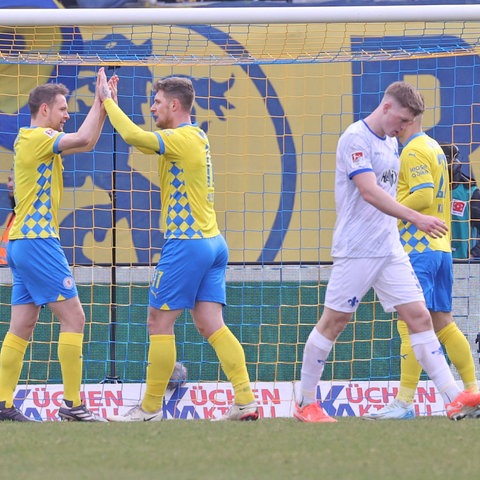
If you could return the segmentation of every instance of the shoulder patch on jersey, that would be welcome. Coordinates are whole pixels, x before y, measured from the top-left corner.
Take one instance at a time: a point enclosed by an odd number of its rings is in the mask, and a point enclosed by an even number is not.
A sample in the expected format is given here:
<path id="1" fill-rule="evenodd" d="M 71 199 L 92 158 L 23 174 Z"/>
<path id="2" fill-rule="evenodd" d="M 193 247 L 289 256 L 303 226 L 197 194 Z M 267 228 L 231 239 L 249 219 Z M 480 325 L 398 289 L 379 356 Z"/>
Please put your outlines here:
<path id="1" fill-rule="evenodd" d="M 56 130 L 52 129 L 48 129 L 44 130 L 44 133 L 51 138 L 53 138 L 58 132 Z"/>
<path id="2" fill-rule="evenodd" d="M 355 152 L 351 154 L 352 162 L 356 163 L 363 159 L 363 152 Z"/>

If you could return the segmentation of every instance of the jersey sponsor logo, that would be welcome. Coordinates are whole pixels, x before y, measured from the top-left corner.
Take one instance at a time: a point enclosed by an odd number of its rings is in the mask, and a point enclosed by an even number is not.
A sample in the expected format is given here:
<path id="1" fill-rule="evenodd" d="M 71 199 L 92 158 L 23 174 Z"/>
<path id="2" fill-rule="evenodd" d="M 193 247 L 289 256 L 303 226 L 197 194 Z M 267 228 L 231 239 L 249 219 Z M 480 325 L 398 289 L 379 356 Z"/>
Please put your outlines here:
<path id="1" fill-rule="evenodd" d="M 414 178 L 427 174 L 429 171 L 428 167 L 425 165 L 417 165 L 415 166 L 414 166 L 409 169 L 411 177 Z"/>
<path id="2" fill-rule="evenodd" d="M 387 183 L 392 186 L 396 185 L 398 181 L 398 171 L 391 169 L 386 171 L 385 171 L 382 175 L 381 179 L 382 183 Z"/>

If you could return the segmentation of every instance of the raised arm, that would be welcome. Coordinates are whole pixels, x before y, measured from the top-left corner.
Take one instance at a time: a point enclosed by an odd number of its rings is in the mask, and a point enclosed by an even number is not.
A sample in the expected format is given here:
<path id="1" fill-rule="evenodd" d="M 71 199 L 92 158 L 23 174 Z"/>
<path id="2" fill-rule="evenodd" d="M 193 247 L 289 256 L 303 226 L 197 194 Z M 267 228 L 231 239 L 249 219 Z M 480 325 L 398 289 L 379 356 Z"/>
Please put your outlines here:
<path id="1" fill-rule="evenodd" d="M 159 152 L 160 148 L 159 137 L 156 133 L 146 131 L 136 125 L 121 109 L 116 103 L 112 97 L 116 92 L 117 81 L 112 87 L 107 80 L 104 69 L 100 69 L 98 73 L 98 87 L 99 97 L 103 104 L 106 111 L 112 124 L 124 140 L 128 144 L 136 147 L 145 153 L 150 153 Z"/>
<path id="2" fill-rule="evenodd" d="M 98 141 L 106 118 L 106 113 L 99 96 L 99 87 L 100 83 L 97 76 L 95 96 L 93 104 L 82 124 L 76 132 L 64 134 L 59 141 L 59 149 L 63 155 L 89 151 L 93 149 Z"/>

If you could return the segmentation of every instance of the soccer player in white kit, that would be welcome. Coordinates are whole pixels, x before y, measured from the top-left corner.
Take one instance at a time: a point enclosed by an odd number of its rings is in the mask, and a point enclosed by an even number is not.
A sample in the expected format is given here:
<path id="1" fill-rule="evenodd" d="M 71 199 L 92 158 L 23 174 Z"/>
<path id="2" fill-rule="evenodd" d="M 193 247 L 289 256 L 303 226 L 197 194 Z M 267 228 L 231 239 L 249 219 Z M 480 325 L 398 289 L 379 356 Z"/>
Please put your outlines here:
<path id="1" fill-rule="evenodd" d="M 323 313 L 308 337 L 305 347 L 301 372 L 300 393 L 294 414 L 298 420 L 306 422 L 336 422 L 322 408 L 316 397 L 317 386 L 334 343 L 352 317 L 364 295 L 373 287 L 385 311 L 396 311 L 407 324 L 410 334 L 410 341 L 418 361 L 434 383 L 445 402 L 447 415 L 452 419 L 462 418 L 465 411 L 480 404 L 480 394 L 460 391 L 449 368 L 434 330 L 429 312 L 426 307 L 421 287 L 400 241 L 396 219 L 406 220 L 434 238 L 444 235 L 447 230 L 445 223 L 432 216 L 423 215 L 395 201 L 400 163 L 396 136 L 419 115 L 424 111 L 423 97 L 414 87 L 404 82 L 395 82 L 388 87 L 378 107 L 367 117 L 350 125 L 339 139 L 336 157 L 335 197 L 337 217 L 332 245 L 333 268 L 327 288 Z"/>

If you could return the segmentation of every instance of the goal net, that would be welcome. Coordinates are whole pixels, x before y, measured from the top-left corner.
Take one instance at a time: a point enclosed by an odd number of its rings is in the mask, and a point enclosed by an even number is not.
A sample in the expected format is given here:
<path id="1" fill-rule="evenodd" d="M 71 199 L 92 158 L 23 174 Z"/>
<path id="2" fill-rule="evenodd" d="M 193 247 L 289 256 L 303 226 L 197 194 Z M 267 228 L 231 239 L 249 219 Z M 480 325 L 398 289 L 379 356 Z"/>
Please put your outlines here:
<path id="1" fill-rule="evenodd" d="M 178 74 L 192 79 L 197 95 L 192 116 L 209 135 L 213 155 L 217 217 L 230 248 L 225 319 L 244 347 L 251 379 L 258 387 L 260 403 L 265 400 L 264 416 L 284 414 L 271 409 L 277 399 L 276 385 L 299 380 L 304 342 L 321 312 L 330 266 L 330 246 L 335 217 L 333 187 L 337 138 L 349 124 L 373 111 L 390 82 L 403 79 L 419 87 L 426 100 L 426 132 L 442 143 L 458 145 L 464 172 L 473 178 L 479 167 L 479 48 L 480 6 L 384 7 L 287 7 L 281 8 L 189 8 L 42 10 L 6 8 L 0 14 L 0 167 L 1 175 L 0 224 L 6 225 L 11 209 L 7 184 L 16 132 L 29 123 L 28 92 L 40 83 L 59 82 L 68 86 L 70 118 L 64 130 L 75 131 L 81 124 L 93 100 L 96 72 L 101 65 L 119 76 L 119 105 L 138 125 L 150 131 L 155 128 L 150 113 L 152 84 L 156 79 Z M 105 402 L 107 384 L 116 384 L 116 403 L 130 384 L 144 384 L 148 342 L 146 323 L 149 279 L 162 250 L 163 238 L 159 228 L 160 204 L 156 156 L 144 155 L 126 145 L 107 121 L 94 152 L 64 157 L 65 194 L 61 208 L 61 240 L 76 279 L 87 317 L 84 351 L 84 387 Z M 385 314 L 371 291 L 336 345 L 325 370 L 326 392 L 335 392 L 340 403 L 330 405 L 330 413 L 349 414 L 341 402 L 355 395 L 354 414 L 368 407 L 367 388 L 382 392 L 379 402 L 388 403 L 399 377 L 399 343 L 393 315 Z M 62 384 L 56 349 L 59 327 L 48 309 L 43 309 L 29 347 L 20 379 L 23 392 L 49 392 L 50 385 Z M 178 357 L 189 370 L 189 382 L 210 382 L 219 393 L 225 380 L 211 347 L 197 333 L 188 312 L 178 319 L 175 329 Z M 454 315 L 474 350 L 479 324 L 479 264 L 465 259 L 455 263 Z M 8 267 L 0 270 L 0 339 L 9 325 L 11 277 Z M 53 410 L 55 403 L 38 399 Z M 467 241 L 475 241 L 471 230 Z"/>

